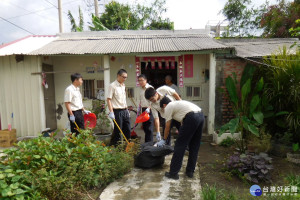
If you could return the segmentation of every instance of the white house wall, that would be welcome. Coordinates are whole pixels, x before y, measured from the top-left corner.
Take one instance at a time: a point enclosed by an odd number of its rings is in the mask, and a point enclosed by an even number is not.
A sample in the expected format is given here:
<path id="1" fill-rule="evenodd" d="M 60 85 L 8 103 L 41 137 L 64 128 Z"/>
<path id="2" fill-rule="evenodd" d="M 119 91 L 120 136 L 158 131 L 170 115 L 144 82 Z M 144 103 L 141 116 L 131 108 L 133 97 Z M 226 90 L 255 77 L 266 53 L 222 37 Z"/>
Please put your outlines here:
<path id="1" fill-rule="evenodd" d="M 0 105 L 1 123 L 2 129 L 7 129 L 8 124 L 12 124 L 12 127 L 17 129 L 17 136 L 31 136 L 38 135 L 41 130 L 45 129 L 45 112 L 43 96 L 42 84 L 40 75 L 32 75 L 31 72 L 40 72 L 41 70 L 40 58 L 37 56 L 24 56 L 24 61 L 16 63 L 15 56 L 0 56 Z M 11 117 L 13 112 L 13 120 Z"/>
<path id="2" fill-rule="evenodd" d="M 57 120 L 57 126 L 60 131 L 65 128 L 68 121 L 67 116 L 67 112 L 64 105 L 64 89 L 71 84 L 70 75 L 73 73 L 77 72 L 81 73 L 84 79 L 104 80 L 104 73 L 95 72 L 94 74 L 86 73 L 86 67 L 93 67 L 95 62 L 98 63 L 97 67 L 103 66 L 103 56 L 53 56 L 43 63 L 52 64 L 56 73 L 54 73 L 55 87 L 56 105 L 60 104 L 63 109 L 63 114 L 61 115 L 61 119 Z M 205 81 L 204 73 L 205 69 L 209 69 L 209 55 L 195 55 L 193 57 L 193 74 L 194 74 L 193 78 L 184 78 L 184 87 L 180 88 L 182 97 L 183 99 L 191 101 L 200 106 L 207 117 L 208 113 L 208 91 L 209 81 Z M 138 101 L 138 97 L 139 89 L 136 85 L 136 77 L 135 56 L 119 56 L 109 56 L 110 74 L 110 82 L 112 82 L 116 79 L 118 70 L 122 68 L 128 72 L 128 78 L 125 83 L 127 88 L 134 88 L 135 97 L 133 98 L 136 104 Z M 202 89 L 202 98 L 200 99 L 186 98 L 186 86 L 200 86 Z M 83 100 L 84 105 L 87 109 L 91 109 L 91 100 Z M 133 105 L 132 101 L 127 98 L 127 102 L 128 106 Z M 177 72 L 177 77 L 179 77 L 179 72 Z"/>
<path id="3" fill-rule="evenodd" d="M 103 59 L 102 56 L 56 56 L 51 58 L 52 62 L 54 71 L 55 96 L 56 102 L 56 108 L 58 108 L 58 104 L 62 105 L 63 111 L 61 119 L 57 120 L 57 126 L 58 130 L 64 130 L 68 121 L 67 115 L 67 111 L 64 105 L 64 91 L 71 83 L 70 75 L 76 72 L 80 73 L 83 77 L 83 79 L 87 79 L 104 80 L 104 73 L 102 72 L 100 73 L 96 72 L 92 74 L 86 72 L 86 67 L 93 67 L 96 62 L 98 67 L 102 66 Z M 90 109 L 92 108 L 91 100 L 83 100 L 83 105 L 84 103 L 85 108 Z M 83 95 L 83 90 L 81 86 L 81 92 Z"/>
<path id="4" fill-rule="evenodd" d="M 201 107 L 203 111 L 206 116 L 208 115 L 208 91 L 209 81 L 205 82 L 204 73 L 205 69 L 209 69 L 209 56 L 205 54 L 206 55 L 193 55 L 193 78 L 184 78 L 184 88 L 179 88 L 183 99 L 191 101 Z M 138 93 L 139 89 L 136 85 L 136 75 L 135 60 L 135 56 L 114 56 L 114 60 L 110 58 L 110 78 L 111 82 L 115 80 L 117 76 L 117 71 L 123 67 L 128 73 L 128 79 L 125 81 L 126 87 L 130 87 L 135 88 L 135 96 L 134 98 L 135 102 L 138 102 Z M 192 98 L 186 98 L 186 86 L 200 86 L 202 89 L 202 98 L 196 100 Z M 127 100 L 128 105 L 134 105 L 129 98 Z M 177 78 L 179 75 L 179 70 L 177 70 Z M 179 78 L 178 78 L 177 83 L 179 83 Z"/>

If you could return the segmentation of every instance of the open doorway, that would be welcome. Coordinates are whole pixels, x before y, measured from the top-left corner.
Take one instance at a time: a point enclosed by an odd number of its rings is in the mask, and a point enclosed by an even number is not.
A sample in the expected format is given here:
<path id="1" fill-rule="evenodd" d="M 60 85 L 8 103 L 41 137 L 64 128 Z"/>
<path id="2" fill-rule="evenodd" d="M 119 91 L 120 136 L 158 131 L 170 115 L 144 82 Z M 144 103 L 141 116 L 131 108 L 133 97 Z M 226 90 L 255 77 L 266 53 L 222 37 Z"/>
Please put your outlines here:
<path id="1" fill-rule="evenodd" d="M 155 62 L 155 69 L 152 69 L 151 66 L 151 62 L 141 62 L 141 73 L 145 75 L 148 79 L 148 83 L 154 87 L 156 89 L 161 86 L 165 85 L 165 78 L 167 75 L 171 75 L 172 77 L 172 82 L 177 85 L 177 62 L 175 62 L 175 67 L 167 69 L 166 64 L 167 66 L 166 62 L 161 62 L 161 68 L 159 68 L 159 63 L 157 62 Z M 171 62 L 170 62 L 168 66 L 171 66 Z"/>
<path id="2" fill-rule="evenodd" d="M 50 130 L 54 130 L 57 129 L 56 113 L 55 94 L 54 76 L 53 73 L 47 73 L 46 76 L 46 81 L 48 85 L 48 89 L 44 87 L 44 101 L 45 105 L 46 121 L 46 128 L 50 128 Z M 53 67 L 52 65 L 44 64 L 43 62 L 42 67 L 42 71 L 45 72 L 53 72 Z"/>

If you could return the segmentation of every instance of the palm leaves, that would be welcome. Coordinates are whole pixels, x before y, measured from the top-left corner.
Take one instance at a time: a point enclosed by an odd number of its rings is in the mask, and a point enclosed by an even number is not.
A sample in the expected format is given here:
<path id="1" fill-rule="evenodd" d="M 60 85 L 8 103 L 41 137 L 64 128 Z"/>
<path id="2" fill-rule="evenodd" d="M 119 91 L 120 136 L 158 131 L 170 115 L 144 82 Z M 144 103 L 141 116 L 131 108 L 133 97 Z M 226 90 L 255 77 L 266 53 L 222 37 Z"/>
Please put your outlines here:
<path id="1" fill-rule="evenodd" d="M 75 20 L 72 14 L 71 13 L 69 9 L 68 13 L 68 17 L 70 21 L 71 25 L 71 31 L 74 32 L 82 32 L 84 28 L 84 21 L 82 12 L 80 6 L 79 8 L 79 25 L 77 25 Z"/>
<path id="2" fill-rule="evenodd" d="M 296 134 L 298 134 L 298 139 L 300 139 L 300 74 L 300 51 L 299 49 L 293 52 L 289 52 L 289 51 L 285 46 L 284 48 L 275 53 L 271 56 L 265 58 L 264 62 L 272 67 L 264 69 L 266 80 L 266 86 L 264 91 L 266 96 L 273 106 L 276 111 L 286 111 L 287 115 L 282 115 L 276 122 L 277 126 L 287 129 Z"/>

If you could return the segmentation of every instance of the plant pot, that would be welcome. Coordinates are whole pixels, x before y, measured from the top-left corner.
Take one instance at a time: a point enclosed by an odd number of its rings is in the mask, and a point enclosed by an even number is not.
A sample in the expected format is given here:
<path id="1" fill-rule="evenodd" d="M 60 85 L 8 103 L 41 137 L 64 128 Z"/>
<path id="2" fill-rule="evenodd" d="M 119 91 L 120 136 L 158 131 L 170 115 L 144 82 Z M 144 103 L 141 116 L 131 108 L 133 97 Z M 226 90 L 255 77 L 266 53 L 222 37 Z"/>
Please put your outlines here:
<path id="1" fill-rule="evenodd" d="M 290 162 L 300 165 L 300 153 L 287 153 L 287 160 Z"/>
<path id="2" fill-rule="evenodd" d="M 102 141 L 104 144 L 108 145 L 110 144 L 111 136 L 112 138 L 112 133 L 94 133 L 93 136 L 94 136 L 96 140 Z"/>

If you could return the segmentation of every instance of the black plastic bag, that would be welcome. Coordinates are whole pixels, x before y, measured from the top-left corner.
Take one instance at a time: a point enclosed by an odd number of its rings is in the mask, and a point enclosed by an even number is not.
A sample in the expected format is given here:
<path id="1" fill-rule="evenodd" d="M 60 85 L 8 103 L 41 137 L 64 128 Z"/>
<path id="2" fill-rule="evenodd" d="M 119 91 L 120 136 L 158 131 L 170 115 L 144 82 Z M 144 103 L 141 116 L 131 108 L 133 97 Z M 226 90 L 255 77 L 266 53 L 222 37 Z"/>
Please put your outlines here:
<path id="1" fill-rule="evenodd" d="M 173 147 L 166 145 L 162 147 L 157 147 L 153 146 L 153 142 L 148 142 L 141 145 L 141 151 L 135 158 L 135 166 L 143 168 L 151 168 L 160 165 L 164 164 L 165 158 L 165 156 L 173 152 Z"/>

